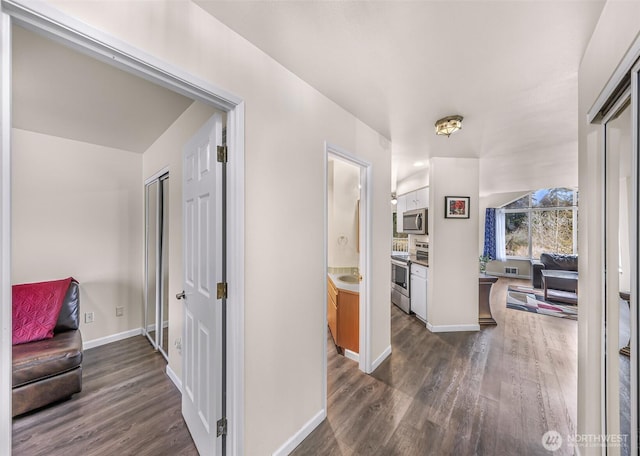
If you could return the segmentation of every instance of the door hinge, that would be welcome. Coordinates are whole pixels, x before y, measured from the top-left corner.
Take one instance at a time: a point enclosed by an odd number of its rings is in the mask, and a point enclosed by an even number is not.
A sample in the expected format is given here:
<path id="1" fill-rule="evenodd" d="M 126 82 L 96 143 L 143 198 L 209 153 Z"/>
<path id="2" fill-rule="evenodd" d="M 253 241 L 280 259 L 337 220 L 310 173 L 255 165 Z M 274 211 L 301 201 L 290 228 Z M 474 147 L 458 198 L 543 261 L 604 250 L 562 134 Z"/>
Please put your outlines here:
<path id="1" fill-rule="evenodd" d="M 217 421 L 217 437 L 219 437 L 223 435 L 227 435 L 227 419 L 225 418 L 221 418 L 221 419 Z"/>
<path id="2" fill-rule="evenodd" d="M 228 159 L 227 152 L 227 147 L 228 146 L 225 145 L 221 146 L 217 146 L 217 162 L 223 163 L 227 163 L 227 157 Z"/>
<path id="3" fill-rule="evenodd" d="M 222 283 L 217 283 L 217 299 L 226 299 L 227 297 L 227 283 L 225 282 L 220 282 Z"/>

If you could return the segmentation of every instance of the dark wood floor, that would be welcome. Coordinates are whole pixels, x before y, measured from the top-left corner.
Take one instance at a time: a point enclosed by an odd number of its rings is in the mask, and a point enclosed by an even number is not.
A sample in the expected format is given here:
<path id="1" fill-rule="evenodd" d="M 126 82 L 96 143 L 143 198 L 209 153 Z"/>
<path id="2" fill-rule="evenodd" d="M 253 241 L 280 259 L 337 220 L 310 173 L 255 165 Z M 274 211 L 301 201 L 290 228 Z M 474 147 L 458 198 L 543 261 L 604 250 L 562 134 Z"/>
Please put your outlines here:
<path id="1" fill-rule="evenodd" d="M 457 455 L 550 455 L 541 444 L 542 435 L 549 430 L 556 430 L 563 436 L 574 435 L 577 411 L 577 322 L 505 308 L 506 288 L 509 282 L 527 286 L 527 282 L 501 279 L 494 285 L 491 302 L 492 312 L 499 325 L 471 333 L 430 333 L 417 319 L 408 316 L 392 306 L 392 355 L 370 376 L 362 374 L 355 363 L 329 350 L 328 371 L 328 418 L 294 451 L 293 455 L 403 455 Z M 566 444 L 555 454 L 574 454 Z"/>
<path id="2" fill-rule="evenodd" d="M 541 436 L 548 430 L 557 430 L 563 436 L 575 433 L 577 323 L 573 321 L 505 309 L 507 281 L 501 279 L 493 286 L 492 311 L 499 324 L 473 333 L 431 333 L 413 317 L 409 317 L 392 306 L 392 355 L 370 376 L 362 374 L 355 363 L 329 350 L 328 418 L 294 451 L 293 455 L 443 455 L 547 455 L 541 444 Z M 85 351 L 83 391 L 70 400 L 14 420 L 13 455 L 25 456 L 166 455 L 198 455 L 180 413 L 180 394 L 164 373 L 165 362 L 143 337 L 137 337 Z M 556 454 L 572 454 L 565 444 Z"/>
<path id="3" fill-rule="evenodd" d="M 13 456 L 100 456 L 124 455 L 185 456 L 198 454 L 181 415 L 180 407 L 181 399 L 180 393 L 165 373 L 166 363 L 160 354 L 154 351 L 145 337 L 139 336 L 84 351 L 83 372 L 83 391 L 65 402 L 13 419 Z"/>

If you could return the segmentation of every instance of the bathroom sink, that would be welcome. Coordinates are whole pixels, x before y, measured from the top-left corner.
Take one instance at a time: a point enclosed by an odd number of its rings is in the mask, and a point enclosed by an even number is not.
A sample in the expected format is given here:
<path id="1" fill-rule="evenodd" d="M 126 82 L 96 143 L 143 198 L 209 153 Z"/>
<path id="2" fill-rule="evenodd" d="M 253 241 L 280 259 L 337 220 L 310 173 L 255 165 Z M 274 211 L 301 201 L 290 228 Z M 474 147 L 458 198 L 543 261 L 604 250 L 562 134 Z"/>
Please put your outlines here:
<path id="1" fill-rule="evenodd" d="M 355 284 L 359 283 L 359 277 L 354 275 L 343 275 L 338 277 L 338 280 L 348 283 Z"/>

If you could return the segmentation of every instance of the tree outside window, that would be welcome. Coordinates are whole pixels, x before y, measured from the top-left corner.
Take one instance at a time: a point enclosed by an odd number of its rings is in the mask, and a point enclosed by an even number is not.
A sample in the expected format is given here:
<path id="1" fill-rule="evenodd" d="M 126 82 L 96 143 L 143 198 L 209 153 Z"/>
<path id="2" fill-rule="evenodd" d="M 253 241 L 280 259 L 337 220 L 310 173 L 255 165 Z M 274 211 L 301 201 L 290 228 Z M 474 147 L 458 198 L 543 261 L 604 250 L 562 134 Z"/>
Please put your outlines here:
<path id="1" fill-rule="evenodd" d="M 565 188 L 554 188 L 537 190 L 505 206 L 505 252 L 507 257 L 530 258 L 538 259 L 541 253 L 562 253 L 567 254 L 576 253 L 574 229 L 577 218 L 577 191 Z"/>

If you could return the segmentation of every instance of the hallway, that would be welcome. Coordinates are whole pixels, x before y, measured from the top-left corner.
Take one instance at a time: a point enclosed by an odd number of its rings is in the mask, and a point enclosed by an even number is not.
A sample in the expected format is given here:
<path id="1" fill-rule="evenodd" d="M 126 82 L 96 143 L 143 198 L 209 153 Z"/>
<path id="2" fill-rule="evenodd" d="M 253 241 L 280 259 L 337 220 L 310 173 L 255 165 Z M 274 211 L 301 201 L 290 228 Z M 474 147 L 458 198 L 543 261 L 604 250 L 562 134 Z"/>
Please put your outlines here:
<path id="1" fill-rule="evenodd" d="M 506 289 L 509 284 L 528 286 L 530 282 L 502 278 L 493 286 L 491 303 L 493 315 L 498 324 L 473 333 L 430 333 L 417 319 L 407 316 L 392 305 L 392 355 L 370 377 L 357 370 L 357 364 L 338 355 L 330 343 L 328 366 L 328 418 L 294 451 L 293 455 L 396 455 L 400 456 L 449 455 L 535 455 L 549 454 L 542 446 L 542 435 L 549 430 L 556 430 L 563 437 L 575 434 L 577 369 L 577 321 L 506 309 Z M 574 454 L 565 442 L 555 454 Z"/>

